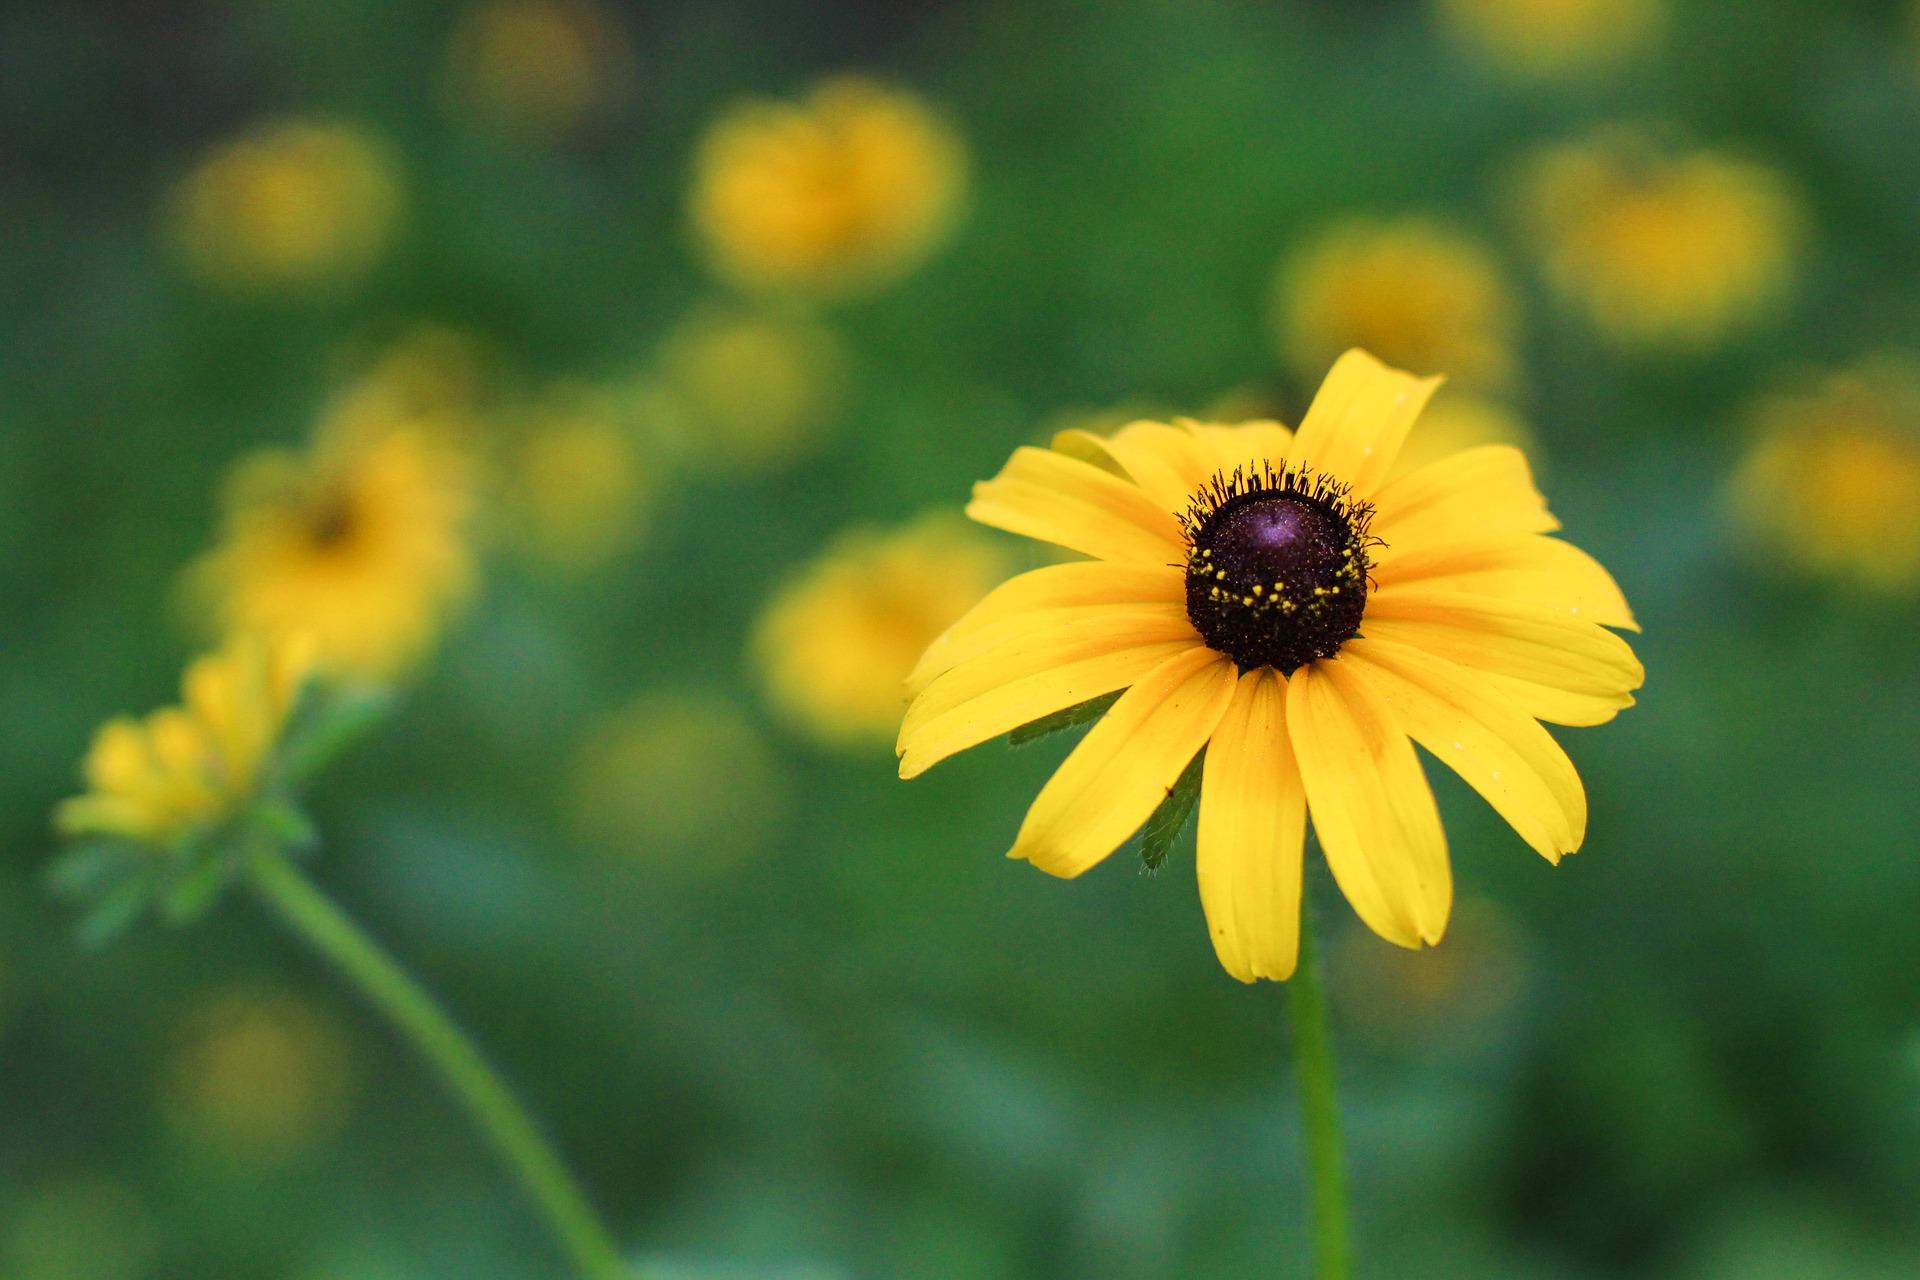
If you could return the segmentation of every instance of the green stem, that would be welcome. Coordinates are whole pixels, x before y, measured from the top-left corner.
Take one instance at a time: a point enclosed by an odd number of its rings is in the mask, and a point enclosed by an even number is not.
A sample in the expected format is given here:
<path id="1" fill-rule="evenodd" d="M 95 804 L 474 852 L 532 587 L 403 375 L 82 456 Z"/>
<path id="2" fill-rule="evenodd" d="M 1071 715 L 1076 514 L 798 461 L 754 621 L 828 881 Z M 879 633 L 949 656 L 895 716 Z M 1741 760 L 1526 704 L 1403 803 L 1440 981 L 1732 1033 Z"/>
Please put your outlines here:
<path id="1" fill-rule="evenodd" d="M 534 1201 L 576 1269 L 584 1278 L 606 1280 L 627 1275 L 614 1241 L 555 1152 L 513 1093 L 461 1030 L 416 981 L 279 852 L 261 852 L 250 862 L 251 884 L 286 923 L 362 992 L 439 1072 L 448 1088 L 459 1098 Z"/>
<path id="2" fill-rule="evenodd" d="M 1348 1280 L 1351 1270 L 1346 1181 L 1341 1146 L 1339 1114 L 1325 999 L 1309 912 L 1303 909 L 1297 970 L 1288 986 L 1306 1152 L 1310 1176 L 1317 1280 Z"/>

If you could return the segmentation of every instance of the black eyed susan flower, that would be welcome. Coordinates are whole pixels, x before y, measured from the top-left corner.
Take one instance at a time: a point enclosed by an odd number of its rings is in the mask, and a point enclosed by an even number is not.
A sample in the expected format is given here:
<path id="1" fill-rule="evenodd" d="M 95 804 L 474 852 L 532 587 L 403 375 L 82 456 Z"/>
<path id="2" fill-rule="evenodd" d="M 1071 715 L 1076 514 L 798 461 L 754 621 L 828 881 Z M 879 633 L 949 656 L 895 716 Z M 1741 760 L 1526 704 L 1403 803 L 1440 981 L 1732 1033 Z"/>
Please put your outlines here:
<path id="1" fill-rule="evenodd" d="M 1598 725 L 1632 703 L 1643 669 L 1613 628 L 1636 627 L 1614 580 L 1592 558 L 1550 535 L 1557 527 L 1516 448 L 1474 447 L 1389 481 L 1396 456 L 1438 379 L 1417 379 L 1353 350 L 1336 362 L 1296 434 L 1277 424 L 1134 423 L 1107 438 L 1067 431 L 1049 449 L 1019 448 L 996 478 L 977 485 L 967 513 L 980 522 L 1056 544 L 1088 558 L 1023 573 L 997 588 L 934 643 L 909 681 L 915 696 L 898 738 L 902 777 L 912 777 L 956 752 L 1052 717 L 1101 715 L 1034 801 L 1009 853 L 1060 877 L 1083 874 L 1197 780 L 1199 890 L 1220 962 L 1239 980 L 1290 977 L 1296 963 L 1305 830 L 1310 819 L 1335 880 L 1364 923 L 1406 948 L 1439 942 L 1451 911 L 1452 882 L 1443 828 L 1415 743 L 1456 771 L 1549 861 L 1579 847 L 1587 820 L 1583 787 L 1570 761 L 1540 723 Z"/>

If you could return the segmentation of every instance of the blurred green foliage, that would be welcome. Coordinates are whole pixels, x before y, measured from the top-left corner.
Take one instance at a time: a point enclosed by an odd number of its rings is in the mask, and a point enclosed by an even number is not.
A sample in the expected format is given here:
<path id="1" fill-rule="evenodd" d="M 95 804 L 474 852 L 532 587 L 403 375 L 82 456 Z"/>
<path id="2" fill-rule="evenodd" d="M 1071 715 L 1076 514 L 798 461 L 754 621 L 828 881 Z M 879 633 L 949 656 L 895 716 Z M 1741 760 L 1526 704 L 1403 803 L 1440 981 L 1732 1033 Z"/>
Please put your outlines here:
<path id="1" fill-rule="evenodd" d="M 896 289 L 831 311 L 854 381 L 826 447 L 776 475 L 666 476 L 648 539 L 601 574 L 569 583 L 493 562 L 482 599 L 379 734 L 321 785 L 322 879 L 441 994 L 523 1087 L 634 1249 L 700 1276 L 1162 1277 L 1302 1274 L 1304 1206 L 1279 989 L 1228 981 L 1210 953 L 1182 847 L 1153 878 L 1125 858 L 1065 885 L 998 856 L 1064 741 L 976 753 L 904 786 L 886 749 L 828 752 L 781 731 L 757 704 L 742 639 L 771 589 L 843 526 L 946 506 L 1060 410 L 1143 397 L 1193 410 L 1250 383 L 1297 407 L 1311 390 L 1279 378 L 1264 314 L 1274 260 L 1302 235 L 1349 211 L 1436 211 L 1506 242 L 1494 183 L 1517 150 L 1614 118 L 1648 119 L 1760 153 L 1793 176 L 1815 226 L 1790 309 L 1708 357 L 1614 355 L 1540 294 L 1522 259 L 1524 407 L 1545 450 L 1545 485 L 1572 538 L 1615 570 L 1644 625 L 1642 702 L 1610 727 L 1563 734 L 1593 797 L 1587 850 L 1553 870 L 1449 777 L 1436 777 L 1463 895 L 1474 902 L 1440 952 L 1408 958 L 1362 936 L 1317 867 L 1309 875 L 1331 951 L 1363 1275 L 1791 1277 L 1920 1274 L 1920 806 L 1914 606 L 1777 576 L 1727 535 L 1719 501 L 1749 399 L 1801 371 L 1920 343 L 1920 51 L 1902 9 L 1865 1 L 1680 5 L 1659 50 L 1607 78 L 1549 86 L 1513 82 L 1447 45 L 1419 6 L 1231 3 L 710 5 L 608 9 L 632 44 L 632 84 L 609 115 L 551 146 L 498 138 L 451 116 L 436 88 L 452 7 L 303 3 L 17 6 L 0 17 L 0 564 L 0 1275 L 16 1280 L 205 1276 L 346 1280 L 555 1274 L 533 1220 L 417 1064 L 242 898 L 185 931 L 153 926 L 89 953 L 43 888 L 49 814 L 98 720 L 169 699 L 185 654 L 176 574 L 212 537 L 220 475 L 250 445 L 301 440 L 349 352 L 429 321 L 480 333 L 524 379 L 618 377 L 642 364 L 672 322 L 716 293 L 689 248 L 680 210 L 693 140 L 728 101 L 862 68 L 921 90 L 955 121 L 974 155 L 968 215 L 951 245 Z M 161 235 L 164 195 L 205 148 L 265 116 L 339 115 L 378 131 L 401 156 L 409 210 L 401 240 L 367 280 L 308 296 L 232 297 L 196 284 Z M 723 696 L 771 734 L 791 807 L 757 848 L 726 860 L 607 857 L 567 833 L 568 771 L 595 720 L 647 694 Z M 337 1043 L 339 1116 L 290 1149 L 246 1140 L 248 1112 L 194 1100 L 190 1029 L 236 989 L 297 1001 Z"/>

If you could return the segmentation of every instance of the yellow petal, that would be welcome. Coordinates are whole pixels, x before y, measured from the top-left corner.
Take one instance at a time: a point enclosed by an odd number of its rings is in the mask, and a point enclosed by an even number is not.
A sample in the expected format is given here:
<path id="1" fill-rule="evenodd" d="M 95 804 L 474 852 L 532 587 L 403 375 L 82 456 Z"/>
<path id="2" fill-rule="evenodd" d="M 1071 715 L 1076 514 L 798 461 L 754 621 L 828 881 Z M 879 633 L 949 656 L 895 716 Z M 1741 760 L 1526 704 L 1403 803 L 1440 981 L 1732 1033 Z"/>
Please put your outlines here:
<path id="1" fill-rule="evenodd" d="M 1485 445 L 1458 452 L 1382 486 L 1372 499 L 1375 509 L 1371 532 L 1387 544 L 1374 558 L 1378 563 L 1433 546 L 1502 534 L 1548 533 L 1560 527 L 1535 487 L 1524 454 L 1509 445 Z"/>
<path id="2" fill-rule="evenodd" d="M 1299 936 L 1306 801 L 1285 728 L 1285 681 L 1267 666 L 1241 675 L 1233 699 L 1207 747 L 1199 811 L 1196 867 L 1200 894 L 1216 954 L 1228 973 L 1245 983 L 1260 978 L 1285 981 L 1295 969 Z"/>
<path id="3" fill-rule="evenodd" d="M 1559 714 L 1585 705 L 1587 715 L 1631 705 L 1631 692 L 1644 682 L 1644 669 L 1624 640 L 1594 623 L 1582 621 L 1561 610 L 1509 603 L 1423 584 L 1409 584 L 1393 592 L 1382 591 L 1369 598 L 1361 630 L 1365 636 L 1408 644 L 1462 665 L 1500 676 L 1528 714 L 1562 723 L 1591 723 L 1583 720 L 1559 720 Z M 1527 690 L 1538 688 L 1576 696 L 1576 701 L 1535 699 Z"/>
<path id="4" fill-rule="evenodd" d="M 1381 698 L 1405 732 L 1477 791 L 1535 849 L 1551 862 L 1578 848 L 1584 836 L 1588 810 L 1584 790 L 1574 766 L 1553 738 L 1529 715 L 1470 671 L 1414 648 L 1386 641 L 1356 638 L 1342 648 L 1338 661 L 1356 674 Z"/>
<path id="5" fill-rule="evenodd" d="M 1200 645 L 1183 613 L 1167 610 L 1157 617 L 1106 618 L 1096 625 L 1074 624 L 982 655 L 934 679 L 907 710 L 897 744 L 902 778 L 912 778 L 946 757 L 1041 718 L 1131 684 L 1171 656 Z"/>
<path id="6" fill-rule="evenodd" d="M 1406 947 L 1437 943 L 1444 932 L 1452 902 L 1452 883 L 1444 833 L 1432 795 L 1411 743 L 1388 707 L 1335 658 L 1303 666 L 1288 680 L 1287 727 L 1309 803 L 1313 825 L 1335 880 L 1361 919 L 1380 936 Z"/>
<path id="7" fill-rule="evenodd" d="M 1084 561 L 1048 566 L 1015 576 L 994 589 L 931 644 L 908 678 L 908 691 L 916 693 L 938 675 L 1002 641 L 1007 621 L 1029 612 L 1117 604 L 1184 602 L 1184 571 L 1171 566 L 1117 564 L 1103 561 Z"/>
<path id="8" fill-rule="evenodd" d="M 1077 876 L 1106 857 L 1152 814 L 1217 726 L 1236 687 L 1234 664 L 1224 657 L 1197 646 L 1166 660 L 1132 686 L 1074 749 L 1035 799 L 1010 853 L 1062 878 Z"/>
<path id="9" fill-rule="evenodd" d="M 1257 472 L 1263 465 L 1271 465 L 1276 471 L 1285 467 L 1294 434 L 1279 422 L 1257 421 L 1231 426 L 1182 419 L 1178 424 L 1204 445 L 1212 460 L 1214 471 L 1230 473 L 1238 467 Z"/>
<path id="10" fill-rule="evenodd" d="M 1640 630 L 1621 591 L 1608 571 L 1584 551 L 1555 538 L 1533 535 L 1507 535 L 1411 549 L 1400 555 L 1389 546 L 1373 562 L 1377 596 L 1390 594 L 1407 584 L 1422 583 L 1446 590 L 1488 596 L 1521 604 L 1531 604 L 1611 627 Z"/>
<path id="11" fill-rule="evenodd" d="M 1162 565 L 1185 563 L 1183 536 L 1175 518 L 1133 483 L 1114 476 L 1089 463 L 1046 450 L 1024 447 L 1017 449 L 997 477 L 977 484 L 966 514 L 981 523 L 1059 545 L 1100 559 Z"/>
<path id="12" fill-rule="evenodd" d="M 1186 510 L 1194 494 L 1206 483 L 1216 468 L 1207 467 L 1204 449 L 1185 431 L 1163 424 L 1143 420 L 1123 427 L 1109 438 L 1076 428 L 1056 434 L 1051 446 L 1058 452 L 1114 468 L 1131 479 L 1165 510 L 1177 516 Z"/>
<path id="13" fill-rule="evenodd" d="M 1364 498 L 1380 486 L 1420 412 L 1442 379 L 1438 377 L 1418 378 L 1387 366 L 1357 347 L 1338 358 L 1308 409 L 1293 440 L 1289 461 L 1351 485 L 1356 494 Z"/>

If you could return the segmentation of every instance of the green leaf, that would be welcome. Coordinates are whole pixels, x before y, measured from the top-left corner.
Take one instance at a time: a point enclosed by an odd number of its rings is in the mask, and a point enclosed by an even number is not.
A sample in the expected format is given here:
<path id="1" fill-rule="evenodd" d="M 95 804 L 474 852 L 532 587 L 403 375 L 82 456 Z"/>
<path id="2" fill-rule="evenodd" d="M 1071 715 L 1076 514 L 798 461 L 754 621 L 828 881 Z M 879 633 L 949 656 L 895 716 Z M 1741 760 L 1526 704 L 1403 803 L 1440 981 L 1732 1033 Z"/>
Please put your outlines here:
<path id="1" fill-rule="evenodd" d="M 1141 841 L 1141 857 L 1144 870 L 1149 874 L 1157 872 L 1165 862 L 1173 843 L 1192 813 L 1199 797 L 1204 749 L 1193 759 L 1142 828 Z"/>
<path id="2" fill-rule="evenodd" d="M 1013 730 L 1007 735 L 1010 745 L 1018 747 L 1027 745 L 1058 732 L 1090 723 L 1101 717 L 1119 699 L 1121 691 L 1117 691 L 1087 701 L 1031 722 Z"/>
<path id="3" fill-rule="evenodd" d="M 235 865 L 230 857 L 209 855 L 201 859 L 168 886 L 161 900 L 162 914 L 169 923 L 177 925 L 191 922 L 203 915 L 232 876 Z"/>
<path id="4" fill-rule="evenodd" d="M 392 705 L 391 695 L 376 689 L 357 689 L 320 695 L 309 693 L 302 701 L 279 757 L 279 775 L 290 786 L 298 787 L 375 729 L 385 718 Z"/>
<path id="5" fill-rule="evenodd" d="M 154 884 L 152 876 L 134 876 L 120 882 L 110 890 L 98 896 L 92 908 L 82 918 L 76 931 L 79 944 L 89 949 L 97 949 L 112 941 L 138 918 L 149 904 L 153 895 Z"/>
<path id="6" fill-rule="evenodd" d="M 52 862 L 45 874 L 47 887 L 56 897 L 77 898 L 91 896 L 106 887 L 110 881 L 126 875 L 132 863 L 129 846 L 125 842 L 109 839 L 97 839 L 75 844 L 62 851 Z"/>

